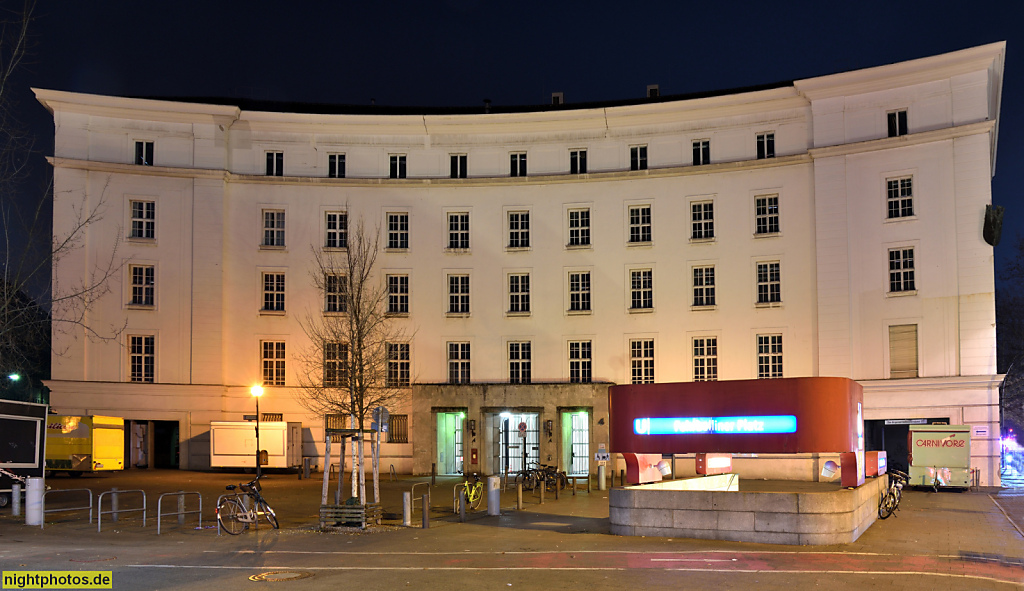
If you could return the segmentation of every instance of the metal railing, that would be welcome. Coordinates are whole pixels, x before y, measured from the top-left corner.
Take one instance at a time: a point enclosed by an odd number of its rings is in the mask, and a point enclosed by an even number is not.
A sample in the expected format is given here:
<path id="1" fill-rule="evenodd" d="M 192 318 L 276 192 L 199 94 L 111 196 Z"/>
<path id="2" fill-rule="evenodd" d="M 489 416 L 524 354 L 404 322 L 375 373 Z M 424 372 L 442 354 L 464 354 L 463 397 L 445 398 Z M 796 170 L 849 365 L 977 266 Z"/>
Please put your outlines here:
<path id="1" fill-rule="evenodd" d="M 112 490 L 104 492 L 98 495 L 97 504 L 97 531 L 102 532 L 102 515 L 105 514 L 113 515 L 113 521 L 115 522 L 119 519 L 119 515 L 123 513 L 142 512 L 142 527 L 145 527 L 147 507 L 146 491 L 139 489 L 131 490 Z M 119 509 L 118 502 L 119 496 L 127 493 L 138 493 L 142 495 L 142 508 Z M 111 495 L 111 510 L 107 511 L 102 511 L 102 504 L 104 495 Z"/>
<path id="2" fill-rule="evenodd" d="M 432 499 L 430 487 L 429 483 L 425 482 L 414 483 L 410 491 L 412 498 L 412 503 L 411 507 L 414 511 L 417 498 L 415 493 L 415 489 L 420 486 L 426 487 L 427 493 L 426 495 L 428 500 L 428 508 L 432 503 Z M 422 508 L 422 499 L 421 502 L 421 510 Z"/>
<path id="3" fill-rule="evenodd" d="M 199 518 L 199 527 L 202 528 L 202 497 L 200 493 L 196 491 L 178 491 L 160 494 L 158 498 L 157 534 L 161 534 L 161 520 L 163 516 L 179 515 L 178 522 L 181 526 L 184 522 L 184 516 L 190 514 L 198 514 Z M 167 496 L 174 496 L 178 497 L 178 511 L 165 513 L 162 512 L 162 499 Z M 199 501 L 199 510 L 185 510 L 185 497 L 195 495 Z"/>
<path id="4" fill-rule="evenodd" d="M 43 530 L 45 523 L 45 517 L 46 513 L 50 513 L 76 511 L 89 509 L 89 523 L 92 524 L 93 506 L 93 498 L 91 489 L 81 488 L 79 489 L 49 490 L 44 492 L 41 499 L 42 507 L 42 516 L 40 527 Z M 61 493 L 72 493 L 75 492 L 87 492 L 89 502 L 88 506 L 65 507 L 50 509 L 45 508 L 46 499 L 47 495 Z"/>

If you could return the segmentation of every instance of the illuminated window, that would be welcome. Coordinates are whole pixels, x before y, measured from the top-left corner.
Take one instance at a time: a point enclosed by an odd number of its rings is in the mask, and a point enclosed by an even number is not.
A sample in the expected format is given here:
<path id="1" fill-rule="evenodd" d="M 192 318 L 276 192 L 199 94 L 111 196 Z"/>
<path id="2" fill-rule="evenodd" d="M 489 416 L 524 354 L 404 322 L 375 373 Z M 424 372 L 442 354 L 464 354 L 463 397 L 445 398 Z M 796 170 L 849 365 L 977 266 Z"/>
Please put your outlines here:
<path id="1" fill-rule="evenodd" d="M 647 155 L 647 146 L 645 145 L 630 146 L 630 170 L 636 171 L 639 170 L 645 170 L 648 168 Z"/>
<path id="2" fill-rule="evenodd" d="M 130 265 L 132 295 L 130 304 L 138 306 L 154 306 L 155 284 L 155 268 L 151 265 Z"/>
<path id="3" fill-rule="evenodd" d="M 717 373 L 717 337 L 698 337 L 693 339 L 693 381 L 716 381 L 718 376 Z"/>
<path id="4" fill-rule="evenodd" d="M 466 384 L 470 383 L 470 343 L 466 342 L 447 342 L 448 352 L 448 382 L 452 384 Z"/>
<path id="5" fill-rule="evenodd" d="M 469 213 L 461 212 L 463 213 L 448 213 L 448 244 L 447 248 L 453 250 L 465 250 L 470 248 Z"/>
<path id="6" fill-rule="evenodd" d="M 508 212 L 508 223 L 509 233 L 508 248 L 528 248 L 530 245 L 530 215 L 528 211 Z"/>
<path id="7" fill-rule="evenodd" d="M 530 312 L 530 274 L 510 274 L 508 278 L 509 280 L 509 306 L 508 311 L 512 313 L 526 313 Z"/>
<path id="8" fill-rule="evenodd" d="M 889 329 L 890 378 L 918 378 L 918 325 L 891 325 Z"/>
<path id="9" fill-rule="evenodd" d="M 133 335 L 129 337 L 130 351 L 130 382 L 153 383 L 155 375 L 155 337 L 151 335 L 145 335 L 137 336 Z"/>
<path id="10" fill-rule="evenodd" d="M 347 212 L 325 212 L 325 248 L 347 248 L 347 233 L 348 229 L 347 224 Z"/>
<path id="11" fill-rule="evenodd" d="M 569 274 L 569 311 L 590 311 L 591 307 L 591 299 L 590 276 L 590 272 L 575 272 Z"/>
<path id="12" fill-rule="evenodd" d="M 388 314 L 408 314 L 409 310 L 409 279 L 408 275 L 387 275 L 388 293 Z"/>
<path id="13" fill-rule="evenodd" d="M 509 383 L 515 383 L 526 384 L 531 383 L 531 341 L 526 341 L 522 342 L 508 342 L 509 358 Z"/>
<path id="14" fill-rule="evenodd" d="M 630 340 L 631 379 L 631 383 L 635 384 L 654 383 L 654 339 Z"/>
<path id="15" fill-rule="evenodd" d="M 569 365 L 569 381 L 572 383 L 590 383 L 592 380 L 592 366 L 591 341 L 588 340 L 584 341 L 569 341 L 568 345 Z"/>
<path id="16" fill-rule="evenodd" d="M 273 247 L 285 247 L 285 212 L 282 210 L 269 210 L 263 210 L 263 237 L 262 246 Z"/>
<path id="17" fill-rule="evenodd" d="M 783 359 L 782 334 L 773 334 L 771 335 L 757 335 L 758 363 L 758 378 L 779 378 L 783 377 Z"/>
<path id="18" fill-rule="evenodd" d="M 281 341 L 261 341 L 262 375 L 263 376 L 262 385 L 267 386 L 285 386 L 285 342 Z"/>
<path id="19" fill-rule="evenodd" d="M 652 231 L 651 208 L 648 204 L 641 206 L 632 206 L 628 208 L 629 234 L 629 243 L 649 243 L 652 239 Z"/>
<path id="20" fill-rule="evenodd" d="M 407 250 L 409 247 L 409 217 L 408 213 L 387 213 L 388 229 L 388 236 L 387 249 L 392 250 Z"/>
<path id="21" fill-rule="evenodd" d="M 262 310 L 267 311 L 285 311 L 285 274 L 281 273 L 263 273 L 263 305 Z"/>
<path id="22" fill-rule="evenodd" d="M 155 239 L 155 202 L 151 201 L 146 201 L 130 200 L 131 214 L 131 230 L 130 237 L 138 239 Z"/>
<path id="23" fill-rule="evenodd" d="M 888 219 L 894 219 L 904 217 L 910 217 L 914 215 L 913 192 L 913 183 L 911 175 L 906 177 L 887 179 L 886 183 L 887 187 L 887 203 Z"/>
<path id="24" fill-rule="evenodd" d="M 387 343 L 388 355 L 387 372 L 387 387 L 400 388 L 409 387 L 411 379 L 410 374 L 411 370 L 410 365 L 410 347 L 408 343 Z"/>
<path id="25" fill-rule="evenodd" d="M 713 239 L 715 235 L 714 230 L 714 204 L 710 201 L 704 202 L 691 203 L 691 239 L 698 240 L 702 240 Z"/>
<path id="26" fill-rule="evenodd" d="M 716 302 L 715 295 L 715 266 L 693 267 L 693 306 L 714 306 Z"/>
<path id="27" fill-rule="evenodd" d="M 755 233 L 759 235 L 766 234 L 774 234 L 780 232 L 779 219 L 779 201 L 777 195 L 766 195 L 755 197 Z"/>
<path id="28" fill-rule="evenodd" d="M 915 291 L 914 248 L 898 248 L 889 250 L 889 290 L 891 293 Z"/>
<path id="29" fill-rule="evenodd" d="M 631 296 L 631 302 L 630 309 L 635 310 L 644 310 L 653 308 L 653 271 L 649 269 L 630 270 Z"/>
<path id="30" fill-rule="evenodd" d="M 765 262 L 756 264 L 757 294 L 757 303 L 762 304 L 768 304 L 781 302 L 780 262 Z"/>

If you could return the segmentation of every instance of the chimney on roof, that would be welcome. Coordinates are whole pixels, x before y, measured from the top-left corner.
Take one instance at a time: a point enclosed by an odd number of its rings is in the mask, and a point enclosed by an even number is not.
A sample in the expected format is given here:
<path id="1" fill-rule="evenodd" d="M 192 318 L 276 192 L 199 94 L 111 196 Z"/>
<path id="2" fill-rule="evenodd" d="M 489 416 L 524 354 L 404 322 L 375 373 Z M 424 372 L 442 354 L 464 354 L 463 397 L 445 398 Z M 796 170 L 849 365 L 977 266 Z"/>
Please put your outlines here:
<path id="1" fill-rule="evenodd" d="M 564 92 L 552 92 L 551 97 L 551 105 L 556 106 L 562 105 L 564 102 Z"/>
<path id="2" fill-rule="evenodd" d="M 647 86 L 647 98 L 659 98 L 660 94 L 659 84 L 652 84 Z"/>
<path id="3" fill-rule="evenodd" d="M 491 109 L 491 99 L 487 98 L 485 98 L 483 102 L 484 102 L 484 113 L 490 113 Z"/>

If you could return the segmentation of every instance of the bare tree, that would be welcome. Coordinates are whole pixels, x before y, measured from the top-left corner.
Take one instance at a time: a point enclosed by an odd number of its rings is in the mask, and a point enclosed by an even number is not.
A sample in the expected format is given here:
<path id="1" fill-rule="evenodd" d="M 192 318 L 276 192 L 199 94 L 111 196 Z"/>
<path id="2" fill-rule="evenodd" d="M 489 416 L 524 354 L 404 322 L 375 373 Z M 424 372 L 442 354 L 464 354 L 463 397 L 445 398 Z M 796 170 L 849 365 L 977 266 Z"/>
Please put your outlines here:
<path id="1" fill-rule="evenodd" d="M 17 116 L 13 99 L 14 77 L 26 55 L 35 1 L 26 0 L 18 11 L 0 12 L 0 81 L 0 239 L 0 366 L 4 371 L 39 375 L 48 373 L 39 366 L 48 364 L 52 332 L 82 330 L 87 336 L 103 340 L 115 339 L 125 327 L 116 325 L 100 327 L 86 322 L 86 313 L 95 302 L 109 291 L 109 283 L 120 271 L 122 265 L 117 262 L 118 238 L 108 256 L 93 262 L 77 279 L 59 284 L 51 270 L 61 261 L 83 246 L 88 229 L 102 219 L 104 211 L 103 190 L 98 197 L 61 195 L 62 223 L 61 228 L 51 228 L 53 199 L 52 176 L 48 174 L 47 185 L 34 191 L 29 186 L 30 158 L 35 155 L 33 139 Z"/>
<path id="2" fill-rule="evenodd" d="M 406 396 L 410 380 L 408 358 L 408 336 L 397 327 L 388 313 L 388 285 L 374 273 L 379 249 L 380 227 L 368 232 L 361 219 L 348 232 L 344 251 L 327 251 L 315 246 L 312 250 L 315 263 L 310 278 L 323 298 L 324 309 L 307 312 L 301 326 L 312 344 L 298 356 L 303 369 L 299 372 L 300 402 L 310 411 L 319 415 L 336 414 L 349 415 L 359 429 L 365 428 L 373 408 L 392 405 Z M 359 474 L 358 497 L 365 503 L 365 487 L 363 437 L 358 438 L 358 461 L 354 456 L 353 475 Z M 379 429 L 372 440 L 374 500 L 379 500 L 378 457 Z"/>

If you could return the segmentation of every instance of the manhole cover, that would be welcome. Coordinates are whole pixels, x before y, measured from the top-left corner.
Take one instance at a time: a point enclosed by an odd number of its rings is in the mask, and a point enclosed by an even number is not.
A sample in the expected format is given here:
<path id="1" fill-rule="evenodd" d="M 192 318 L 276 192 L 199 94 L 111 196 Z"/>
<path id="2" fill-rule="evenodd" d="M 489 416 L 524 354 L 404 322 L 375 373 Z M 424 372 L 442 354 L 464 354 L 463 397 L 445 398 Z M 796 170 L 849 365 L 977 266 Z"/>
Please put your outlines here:
<path id="1" fill-rule="evenodd" d="M 250 576 L 249 579 L 253 581 L 280 582 L 298 580 L 312 577 L 314 573 L 305 571 L 271 571 Z"/>

